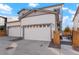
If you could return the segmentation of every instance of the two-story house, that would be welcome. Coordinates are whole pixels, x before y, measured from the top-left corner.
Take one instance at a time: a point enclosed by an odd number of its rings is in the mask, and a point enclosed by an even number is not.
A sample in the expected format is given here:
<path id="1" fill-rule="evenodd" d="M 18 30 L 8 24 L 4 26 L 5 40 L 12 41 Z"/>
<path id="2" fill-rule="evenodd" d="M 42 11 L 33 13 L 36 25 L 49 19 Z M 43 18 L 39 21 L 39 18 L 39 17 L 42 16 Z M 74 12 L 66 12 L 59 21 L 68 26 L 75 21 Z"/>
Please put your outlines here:
<path id="1" fill-rule="evenodd" d="M 54 35 L 54 31 L 58 30 L 61 31 L 61 26 L 62 18 L 61 13 L 62 15 L 62 8 L 63 4 L 57 4 L 59 5 L 55 5 L 42 8 L 34 9 L 28 10 L 30 9 L 22 9 L 22 10 L 18 12 L 19 18 L 18 17 L 19 21 L 17 21 L 7 22 L 8 35 L 11 36 L 18 37 L 22 37 L 26 40 L 34 40 L 47 41 L 51 41 L 52 38 L 53 40 Z"/>

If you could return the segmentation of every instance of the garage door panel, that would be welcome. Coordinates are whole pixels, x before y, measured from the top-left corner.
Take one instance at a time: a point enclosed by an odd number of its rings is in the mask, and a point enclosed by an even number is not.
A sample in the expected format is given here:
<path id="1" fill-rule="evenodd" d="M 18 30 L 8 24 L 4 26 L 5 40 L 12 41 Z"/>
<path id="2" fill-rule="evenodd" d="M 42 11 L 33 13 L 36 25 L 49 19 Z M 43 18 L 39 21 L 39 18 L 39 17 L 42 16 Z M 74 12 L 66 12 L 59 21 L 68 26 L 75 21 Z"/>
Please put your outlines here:
<path id="1" fill-rule="evenodd" d="M 47 41 L 51 41 L 51 39 L 50 34 L 51 36 L 50 31 L 50 27 L 32 27 L 30 28 L 26 27 L 25 29 L 25 33 L 24 38 L 27 40 L 38 40 Z"/>
<path id="2" fill-rule="evenodd" d="M 9 36 L 20 37 L 22 36 L 22 29 L 19 27 L 10 27 L 9 30 Z"/>

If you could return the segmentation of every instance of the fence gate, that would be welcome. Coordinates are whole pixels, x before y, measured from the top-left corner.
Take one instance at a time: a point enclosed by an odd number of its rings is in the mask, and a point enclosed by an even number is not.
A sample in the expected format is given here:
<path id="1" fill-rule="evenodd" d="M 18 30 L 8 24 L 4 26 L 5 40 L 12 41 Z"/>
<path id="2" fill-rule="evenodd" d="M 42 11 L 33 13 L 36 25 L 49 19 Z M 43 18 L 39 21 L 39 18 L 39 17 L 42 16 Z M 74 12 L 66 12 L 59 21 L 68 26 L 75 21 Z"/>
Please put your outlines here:
<path id="1" fill-rule="evenodd" d="M 59 31 L 55 31 L 54 33 L 54 37 L 53 42 L 55 47 L 60 48 L 61 47 L 60 40 L 60 32 Z"/>
<path id="2" fill-rule="evenodd" d="M 79 51 L 79 31 L 73 31 L 73 35 L 72 38 L 73 36 L 72 41 L 72 46 L 74 49 Z"/>
<path id="3" fill-rule="evenodd" d="M 0 37 L 3 36 L 7 35 L 6 34 L 6 32 L 4 31 L 0 31 Z"/>

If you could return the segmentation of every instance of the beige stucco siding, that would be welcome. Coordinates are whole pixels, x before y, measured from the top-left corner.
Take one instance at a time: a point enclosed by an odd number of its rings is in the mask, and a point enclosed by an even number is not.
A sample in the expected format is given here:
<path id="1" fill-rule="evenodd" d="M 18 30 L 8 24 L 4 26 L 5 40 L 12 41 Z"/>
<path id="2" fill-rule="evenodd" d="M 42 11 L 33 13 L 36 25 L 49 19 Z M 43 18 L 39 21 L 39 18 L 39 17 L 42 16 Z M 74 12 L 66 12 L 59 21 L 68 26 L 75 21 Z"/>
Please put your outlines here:
<path id="1" fill-rule="evenodd" d="M 20 25 L 20 22 L 10 22 L 12 23 L 7 23 L 7 27 L 12 26 L 16 26 Z"/>
<path id="2" fill-rule="evenodd" d="M 79 28 L 79 14 L 77 14 L 77 16 L 75 18 L 73 23 L 74 25 L 73 24 L 74 30 L 78 30 L 76 29 Z"/>
<path id="3" fill-rule="evenodd" d="M 26 25 L 39 24 L 46 24 L 50 23 L 55 24 L 55 14 L 45 14 L 47 15 L 42 15 L 30 17 L 24 18 L 21 20 L 21 25 L 23 25 L 21 26 Z"/>

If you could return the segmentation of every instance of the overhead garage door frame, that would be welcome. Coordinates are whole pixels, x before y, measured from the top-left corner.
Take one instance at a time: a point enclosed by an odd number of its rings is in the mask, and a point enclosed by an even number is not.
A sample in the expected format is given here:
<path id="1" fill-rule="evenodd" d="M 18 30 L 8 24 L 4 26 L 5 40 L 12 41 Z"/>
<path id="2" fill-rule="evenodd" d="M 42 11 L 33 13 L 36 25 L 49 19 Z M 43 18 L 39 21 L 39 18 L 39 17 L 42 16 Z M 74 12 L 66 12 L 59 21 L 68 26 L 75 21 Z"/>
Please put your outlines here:
<path id="1" fill-rule="evenodd" d="M 41 25 L 44 26 L 48 26 L 46 27 L 50 26 L 50 41 L 52 41 L 52 29 L 51 24 L 36 24 L 32 25 L 27 25 L 23 26 L 23 38 L 25 39 L 24 35 L 25 37 L 25 29 L 26 27 L 30 27 L 41 26 Z"/>
<path id="2" fill-rule="evenodd" d="M 11 26 L 7 27 L 7 34 L 9 37 L 9 29 L 13 27 L 21 27 L 23 29 L 20 25 L 16 25 L 18 26 Z M 23 31 L 21 34 L 21 29 L 20 30 L 20 36 L 19 37 L 23 37 Z M 14 36 L 13 35 L 13 37 L 14 37 Z M 17 37 L 17 36 L 16 35 L 16 37 Z M 22 35 L 22 36 L 21 36 L 21 35 Z"/>

